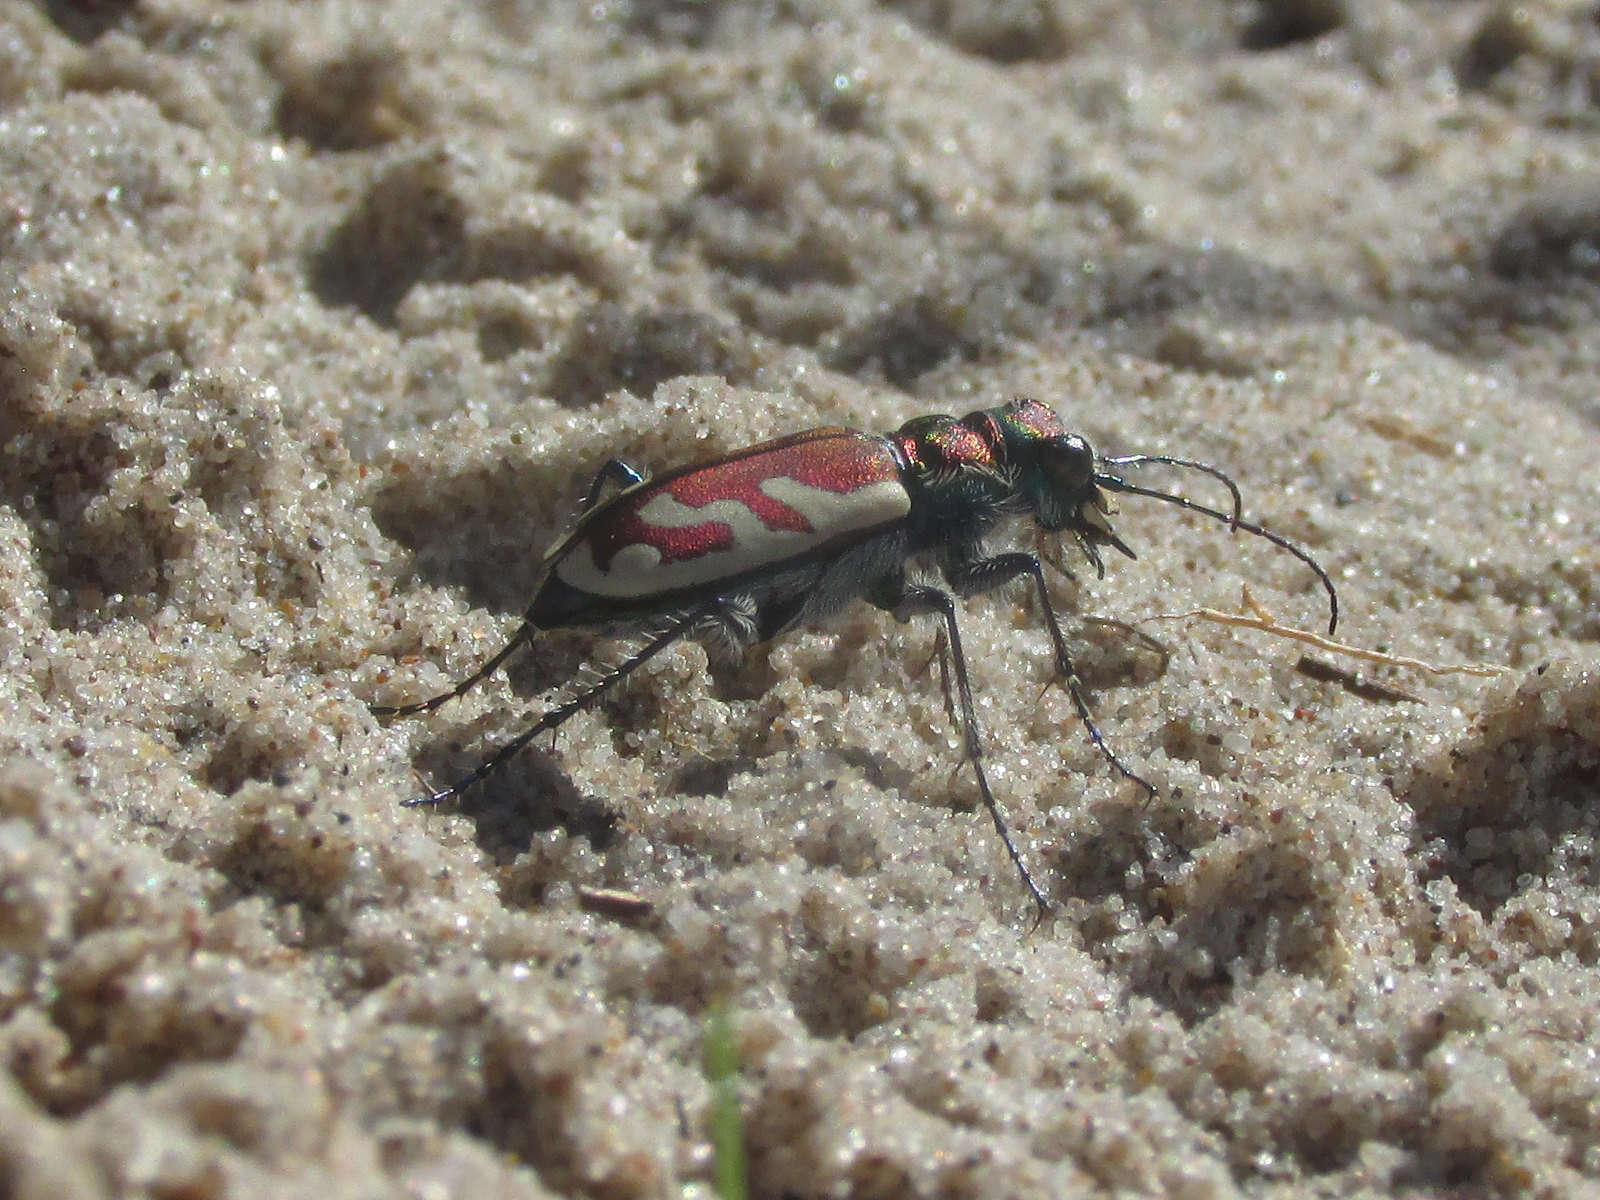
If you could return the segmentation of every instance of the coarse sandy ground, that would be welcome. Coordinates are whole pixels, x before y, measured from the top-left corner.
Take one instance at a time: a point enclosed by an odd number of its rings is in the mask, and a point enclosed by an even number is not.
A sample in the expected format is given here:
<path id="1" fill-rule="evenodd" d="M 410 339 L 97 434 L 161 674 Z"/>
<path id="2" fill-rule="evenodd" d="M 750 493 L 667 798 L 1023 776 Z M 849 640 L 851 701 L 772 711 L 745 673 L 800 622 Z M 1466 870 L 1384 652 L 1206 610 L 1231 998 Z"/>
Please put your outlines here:
<path id="1" fill-rule="evenodd" d="M 0 1062 L 0 1192 L 9 1197 L 708 1196 L 711 1087 L 701 1061 L 709 1013 L 722 1001 L 732 1026 L 753 1196 L 1575 1196 L 1600 1190 L 1600 454 L 1600 34 L 1590 5 L 844 0 L 422 3 L 12 0 L 0 12 Z M 1318 628 L 1324 598 L 1294 558 L 1158 503 L 1124 498 L 1117 528 L 1140 554 L 1051 584 L 1106 738 L 1160 793 L 1151 803 L 1099 759 L 1052 674 L 1039 608 L 1021 588 L 962 605 L 996 792 L 1056 911 L 1040 924 L 976 798 L 941 697 L 933 630 L 862 607 L 725 664 L 686 644 L 455 806 L 403 809 L 420 782 L 455 779 L 623 646 L 550 635 L 494 682 L 425 718 L 380 723 L 365 705 L 430 695 L 477 665 L 516 628 L 548 545 L 607 456 L 666 467 L 819 423 L 889 430 L 915 414 L 990 407 L 1017 393 L 1045 398 L 1105 452 L 1172 452 L 1228 466 L 1252 516 L 1304 544 L 1338 579 L 1347 641 L 1437 663 L 1503 664 L 1494 678 L 1380 667 L 1254 631 L 1151 616 L 1260 601 L 1285 623 Z M 1215 481 L 1151 468 L 1139 477 L 1219 503 Z"/>

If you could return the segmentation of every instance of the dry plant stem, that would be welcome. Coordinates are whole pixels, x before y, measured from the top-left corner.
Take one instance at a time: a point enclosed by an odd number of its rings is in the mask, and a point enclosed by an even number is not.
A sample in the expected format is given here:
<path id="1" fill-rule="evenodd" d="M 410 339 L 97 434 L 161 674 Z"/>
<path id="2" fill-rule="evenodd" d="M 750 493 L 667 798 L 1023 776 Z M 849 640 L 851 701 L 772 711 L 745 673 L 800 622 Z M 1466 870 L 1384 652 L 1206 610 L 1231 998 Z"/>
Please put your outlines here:
<path id="1" fill-rule="evenodd" d="M 1492 664 L 1436 664 L 1414 658 L 1392 655 L 1352 645 L 1315 633 L 1282 624 L 1256 601 L 1246 585 L 1243 589 L 1242 602 L 1249 613 L 1230 613 L 1208 608 L 1202 608 L 1167 614 L 1159 614 L 1145 619 L 1164 621 L 1196 618 L 1223 625 L 1256 629 L 1269 634 L 1308 644 L 1326 652 L 1404 669 L 1418 670 L 1435 675 L 1461 674 L 1491 678 L 1510 673 L 1510 668 Z"/>

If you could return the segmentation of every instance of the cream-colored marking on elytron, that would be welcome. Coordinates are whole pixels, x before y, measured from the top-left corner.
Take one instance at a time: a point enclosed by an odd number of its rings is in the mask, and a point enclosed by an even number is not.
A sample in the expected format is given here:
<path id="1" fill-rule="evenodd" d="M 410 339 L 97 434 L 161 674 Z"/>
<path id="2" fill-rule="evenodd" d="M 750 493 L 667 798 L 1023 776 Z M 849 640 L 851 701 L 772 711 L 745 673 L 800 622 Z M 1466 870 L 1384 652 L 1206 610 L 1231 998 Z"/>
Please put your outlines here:
<path id="1" fill-rule="evenodd" d="M 579 537 L 553 571 L 563 583 L 593 595 L 624 598 L 688 588 L 737 575 L 800 555 L 834 538 L 882 526 L 905 516 L 910 507 L 908 494 L 897 480 L 884 480 L 843 493 L 812 487 L 788 477 L 775 477 L 760 484 L 761 493 L 796 510 L 812 525 L 810 532 L 768 528 L 744 503 L 725 499 L 698 508 L 685 505 L 665 491 L 652 498 L 638 514 L 650 526 L 679 529 L 718 521 L 732 528 L 732 546 L 684 560 L 663 564 L 659 550 L 640 542 L 621 548 L 612 558 L 609 571 L 599 570 L 587 539 Z"/>

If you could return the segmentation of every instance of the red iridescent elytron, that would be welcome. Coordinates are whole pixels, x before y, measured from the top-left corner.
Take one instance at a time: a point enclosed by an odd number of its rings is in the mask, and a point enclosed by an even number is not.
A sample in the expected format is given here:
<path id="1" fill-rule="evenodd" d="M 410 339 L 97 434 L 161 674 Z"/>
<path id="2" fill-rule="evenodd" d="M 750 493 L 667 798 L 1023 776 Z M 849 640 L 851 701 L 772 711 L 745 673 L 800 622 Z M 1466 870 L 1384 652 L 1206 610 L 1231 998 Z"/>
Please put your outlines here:
<path id="1" fill-rule="evenodd" d="M 664 564 L 741 550 L 732 519 L 718 517 L 678 526 L 652 525 L 640 512 L 661 496 L 694 513 L 730 506 L 745 510 L 761 530 L 824 538 L 812 514 L 770 489 L 777 480 L 836 497 L 848 497 L 862 488 L 887 481 L 897 482 L 898 466 L 880 440 L 839 429 L 823 429 L 762 444 L 721 461 L 716 472 L 693 470 L 641 487 L 628 504 L 616 506 L 609 520 L 595 520 L 584 530 L 584 537 L 595 549 L 595 563 L 605 572 L 617 550 L 636 542 L 659 549 Z M 648 580 L 629 580 L 628 591 L 635 591 Z M 903 504 L 892 514 L 903 515 Z"/>
<path id="2" fill-rule="evenodd" d="M 825 555 L 833 546 L 904 519 L 910 500 L 900 481 L 901 465 L 885 438 L 828 427 L 761 444 L 710 464 L 641 482 L 584 515 L 567 539 L 550 554 L 549 582 L 536 598 L 531 618 L 540 629 L 569 624 L 593 625 L 597 597 L 622 610 L 638 605 L 659 612 L 662 598 L 711 586 L 724 589 L 730 580 L 765 571 L 794 557 Z"/>
<path id="3" fill-rule="evenodd" d="M 433 804 L 459 795 L 490 774 L 542 733 L 553 730 L 681 638 L 711 638 L 737 650 L 828 617 L 852 601 L 862 599 L 904 620 L 917 616 L 941 617 L 955 680 L 966 759 L 973 764 L 981 799 L 1028 891 L 1043 913 L 1049 904 L 1014 844 L 984 770 L 982 745 L 954 601 L 1029 576 L 1034 583 L 1060 675 L 1090 736 L 1114 768 L 1145 786 L 1107 747 L 1084 700 L 1037 555 L 1021 552 L 986 553 L 984 540 L 1010 519 L 1031 518 L 1040 529 L 1070 535 L 1102 576 L 1101 546 L 1134 556 L 1112 530 L 1110 493 L 1139 495 L 1174 504 L 1266 539 L 1309 565 L 1328 594 L 1331 634 L 1337 625 L 1338 598 L 1330 577 L 1310 555 L 1277 533 L 1241 519 L 1239 491 L 1220 469 L 1190 460 L 1160 455 L 1098 456 L 1082 437 L 1067 432 L 1054 410 L 1031 399 L 956 417 L 940 415 L 917 417 L 889 436 L 831 427 L 800 433 L 650 479 L 618 459 L 608 462 L 597 475 L 576 525 L 545 554 L 543 579 L 520 628 L 499 653 L 448 692 L 419 703 L 372 707 L 377 714 L 394 715 L 431 711 L 488 676 L 537 631 L 565 627 L 633 630 L 645 639 L 630 656 L 499 747 L 466 777 L 410 804 Z M 1208 473 L 1230 488 L 1231 513 L 1128 482 L 1108 469 L 1154 462 Z"/>

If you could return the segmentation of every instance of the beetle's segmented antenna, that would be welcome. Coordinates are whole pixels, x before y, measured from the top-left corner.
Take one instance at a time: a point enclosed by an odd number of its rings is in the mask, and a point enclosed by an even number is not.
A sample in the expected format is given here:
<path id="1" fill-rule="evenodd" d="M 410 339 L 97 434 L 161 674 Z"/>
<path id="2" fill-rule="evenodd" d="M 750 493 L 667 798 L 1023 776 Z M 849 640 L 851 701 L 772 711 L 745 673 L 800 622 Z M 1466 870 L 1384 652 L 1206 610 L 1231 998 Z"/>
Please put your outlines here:
<path id="1" fill-rule="evenodd" d="M 1229 475 L 1214 465 L 1196 460 L 1164 455 L 1131 454 L 1122 456 L 1102 458 L 1102 462 L 1114 466 L 1159 464 L 1180 467 L 1206 474 L 1223 483 L 1230 492 L 1233 511 L 1228 521 L 1231 530 L 1238 530 L 1242 516 L 1242 497 L 1239 488 Z"/>
<path id="2" fill-rule="evenodd" d="M 1206 506 L 1182 496 L 1132 484 L 1116 476 L 1097 473 L 1095 479 L 1098 485 L 1110 491 L 1156 499 L 1205 516 L 1262 538 L 1286 551 L 1307 565 L 1315 574 L 1327 593 L 1330 607 L 1328 633 L 1331 637 L 1336 630 L 1339 612 L 1337 591 L 1329 574 L 1309 553 L 1284 536 L 1264 527 Z M 1206 472 L 1225 478 L 1219 471 L 1207 470 Z M 1205 470 L 1204 464 L 1184 464 Z"/>

